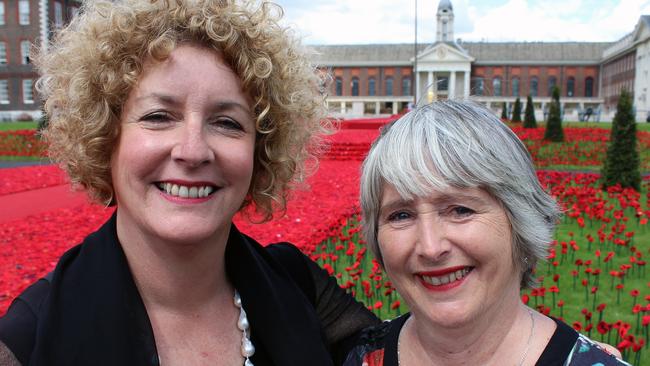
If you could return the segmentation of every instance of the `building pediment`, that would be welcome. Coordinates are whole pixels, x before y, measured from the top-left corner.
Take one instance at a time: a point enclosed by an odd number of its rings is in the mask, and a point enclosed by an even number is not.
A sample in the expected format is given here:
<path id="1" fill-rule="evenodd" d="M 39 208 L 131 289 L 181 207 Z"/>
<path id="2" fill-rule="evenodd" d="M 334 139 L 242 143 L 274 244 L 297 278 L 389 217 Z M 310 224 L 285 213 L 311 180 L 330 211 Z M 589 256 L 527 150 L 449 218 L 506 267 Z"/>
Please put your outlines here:
<path id="1" fill-rule="evenodd" d="M 633 42 L 636 43 L 642 42 L 650 38 L 650 26 L 648 22 L 650 21 L 649 16 L 642 16 L 637 24 L 633 33 Z"/>
<path id="2" fill-rule="evenodd" d="M 456 44 L 452 45 L 448 43 L 439 42 L 421 52 L 417 57 L 418 63 L 470 63 L 474 61 L 472 57 L 462 50 Z"/>

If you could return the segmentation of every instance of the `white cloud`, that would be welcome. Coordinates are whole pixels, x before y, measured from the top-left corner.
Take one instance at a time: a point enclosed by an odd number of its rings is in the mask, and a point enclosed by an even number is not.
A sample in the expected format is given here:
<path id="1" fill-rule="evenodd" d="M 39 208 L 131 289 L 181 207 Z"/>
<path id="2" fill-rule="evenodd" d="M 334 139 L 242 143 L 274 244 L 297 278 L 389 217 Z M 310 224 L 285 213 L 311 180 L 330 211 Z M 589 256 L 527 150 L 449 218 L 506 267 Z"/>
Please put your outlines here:
<path id="1" fill-rule="evenodd" d="M 641 14 L 650 14 L 650 0 L 471 0 L 452 0 L 455 18 L 455 37 L 466 40 L 511 41 L 613 41 L 632 31 Z M 319 0 L 304 1 L 298 0 L 278 0 L 279 4 L 284 6 L 287 22 L 303 35 L 306 43 L 313 44 L 409 43 L 414 41 L 414 28 L 415 0 L 403 0 L 399 2 L 392 0 Z M 418 42 L 430 42 L 435 41 L 437 0 L 418 0 Z"/>

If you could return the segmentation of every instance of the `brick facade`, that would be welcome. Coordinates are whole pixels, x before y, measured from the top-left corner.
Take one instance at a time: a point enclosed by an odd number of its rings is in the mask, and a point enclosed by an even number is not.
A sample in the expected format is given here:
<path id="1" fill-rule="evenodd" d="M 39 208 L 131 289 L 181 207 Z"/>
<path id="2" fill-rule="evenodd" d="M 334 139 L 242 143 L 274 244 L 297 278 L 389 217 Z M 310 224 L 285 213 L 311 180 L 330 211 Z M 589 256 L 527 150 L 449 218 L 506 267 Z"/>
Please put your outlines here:
<path id="1" fill-rule="evenodd" d="M 29 24 L 19 24 L 19 8 L 21 0 L 0 0 L 4 5 L 5 15 L 4 24 L 0 24 L 0 42 L 4 42 L 7 56 L 7 63 L 0 66 L 0 80 L 6 80 L 9 103 L 0 103 L 0 120 L 23 118 L 36 118 L 40 113 L 41 103 L 34 88 L 38 75 L 30 61 L 36 49 L 42 47 L 42 31 L 50 37 L 57 24 L 62 26 L 68 23 L 80 5 L 79 1 L 59 0 L 25 0 L 29 5 Z M 21 42 L 29 42 L 32 46 L 29 50 L 30 55 L 29 59 L 22 54 Z M 31 84 L 32 90 L 26 95 L 32 95 L 32 100 L 25 102 L 23 86 Z M 41 14 L 47 8 L 47 20 L 41 20 Z M 55 15 L 55 9 L 60 9 L 60 13 Z"/>

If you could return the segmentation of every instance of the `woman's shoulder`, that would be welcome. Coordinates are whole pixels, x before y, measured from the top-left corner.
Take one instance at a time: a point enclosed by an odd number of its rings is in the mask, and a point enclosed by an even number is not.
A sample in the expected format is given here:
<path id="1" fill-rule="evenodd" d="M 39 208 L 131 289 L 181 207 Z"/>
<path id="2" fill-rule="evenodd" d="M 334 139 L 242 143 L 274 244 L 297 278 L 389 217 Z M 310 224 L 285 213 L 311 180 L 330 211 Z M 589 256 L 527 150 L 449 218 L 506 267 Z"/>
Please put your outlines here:
<path id="1" fill-rule="evenodd" d="M 397 345 L 400 331 L 410 314 L 406 314 L 389 321 L 385 321 L 380 324 L 365 328 L 356 338 L 355 346 L 352 348 L 342 366 L 388 366 L 397 365 Z"/>
<path id="2" fill-rule="evenodd" d="M 14 357 L 22 363 L 26 363 L 33 348 L 35 341 L 39 310 L 50 290 L 50 283 L 51 273 L 26 288 L 12 303 L 4 316 L 0 317 L 0 357 L 0 361 L 10 357 L 6 353 L 11 352 Z"/>
<path id="3" fill-rule="evenodd" d="M 577 332 L 571 327 L 560 320 L 552 318 L 556 323 L 557 327 L 546 348 L 538 361 L 537 365 L 544 366 L 560 365 L 567 366 L 590 366 L 594 365 L 605 366 L 629 366 L 629 364 L 617 358 L 588 337 Z"/>
<path id="4" fill-rule="evenodd" d="M 604 366 L 630 366 L 630 364 L 622 360 L 617 358 L 592 340 L 581 334 L 579 334 L 572 350 L 567 359 L 566 365 L 569 366 L 595 365 Z"/>

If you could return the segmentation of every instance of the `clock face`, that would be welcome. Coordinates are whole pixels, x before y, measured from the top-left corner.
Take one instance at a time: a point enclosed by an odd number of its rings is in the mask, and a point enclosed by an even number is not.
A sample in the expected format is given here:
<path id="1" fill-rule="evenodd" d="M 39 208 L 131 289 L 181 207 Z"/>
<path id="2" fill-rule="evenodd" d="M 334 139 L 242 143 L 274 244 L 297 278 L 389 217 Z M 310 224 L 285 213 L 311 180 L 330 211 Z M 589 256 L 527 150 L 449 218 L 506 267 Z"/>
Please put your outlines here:
<path id="1" fill-rule="evenodd" d="M 438 57 L 441 59 L 442 59 L 446 58 L 447 54 L 447 50 L 443 47 L 440 47 L 436 52 Z"/>

